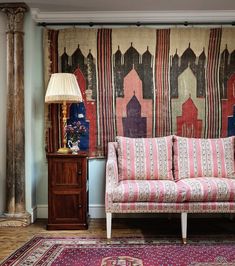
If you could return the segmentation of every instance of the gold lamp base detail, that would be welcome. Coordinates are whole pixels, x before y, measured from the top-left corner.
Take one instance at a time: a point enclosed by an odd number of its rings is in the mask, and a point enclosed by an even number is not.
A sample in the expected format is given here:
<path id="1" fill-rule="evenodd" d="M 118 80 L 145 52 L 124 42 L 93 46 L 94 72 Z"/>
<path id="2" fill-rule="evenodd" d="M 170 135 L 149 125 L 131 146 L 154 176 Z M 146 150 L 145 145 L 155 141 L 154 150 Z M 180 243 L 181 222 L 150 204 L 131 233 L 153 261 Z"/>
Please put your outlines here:
<path id="1" fill-rule="evenodd" d="M 71 153 L 72 152 L 70 148 L 64 147 L 60 148 L 59 148 L 57 152 L 57 153 L 66 154 Z"/>

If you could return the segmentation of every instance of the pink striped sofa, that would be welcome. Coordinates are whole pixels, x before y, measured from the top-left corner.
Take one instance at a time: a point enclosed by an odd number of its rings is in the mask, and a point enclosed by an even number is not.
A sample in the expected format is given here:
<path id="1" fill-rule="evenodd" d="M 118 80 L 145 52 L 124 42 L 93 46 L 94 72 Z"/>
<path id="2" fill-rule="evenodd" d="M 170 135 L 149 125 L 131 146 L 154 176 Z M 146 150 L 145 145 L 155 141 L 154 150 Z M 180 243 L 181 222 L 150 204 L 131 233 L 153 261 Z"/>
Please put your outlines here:
<path id="1" fill-rule="evenodd" d="M 108 156 L 106 166 L 106 180 L 105 203 L 107 234 L 107 238 L 111 238 L 112 213 L 181 213 L 181 226 L 183 243 L 186 243 L 187 231 L 187 213 L 235 213 L 235 175 L 234 152 L 234 137 L 221 138 L 215 139 L 203 139 L 189 138 L 174 136 L 167 136 L 156 138 L 136 138 L 117 137 L 117 141 L 108 143 Z"/>

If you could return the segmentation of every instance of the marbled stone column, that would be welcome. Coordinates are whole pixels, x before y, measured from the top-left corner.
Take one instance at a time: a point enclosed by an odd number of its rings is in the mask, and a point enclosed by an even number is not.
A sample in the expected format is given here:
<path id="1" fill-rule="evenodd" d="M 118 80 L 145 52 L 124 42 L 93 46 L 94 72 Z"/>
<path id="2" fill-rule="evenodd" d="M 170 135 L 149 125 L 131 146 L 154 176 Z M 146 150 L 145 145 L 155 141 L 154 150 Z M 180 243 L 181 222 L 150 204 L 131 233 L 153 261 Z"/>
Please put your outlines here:
<path id="1" fill-rule="evenodd" d="M 24 14 L 29 8 L 23 3 L 2 3 L 0 6 L 0 10 L 7 15 L 7 88 L 8 92 L 7 97 L 8 101 L 7 106 L 7 137 L 6 141 L 7 145 L 6 164 L 6 178 L 7 182 L 6 187 L 6 212 L 3 217 L 0 218 L 0 226 L 22 226 L 30 224 L 30 215 L 26 212 L 25 205 L 25 140 L 24 133 L 25 129 L 24 122 L 24 58 L 23 54 L 24 42 L 24 34 L 23 30 Z"/>

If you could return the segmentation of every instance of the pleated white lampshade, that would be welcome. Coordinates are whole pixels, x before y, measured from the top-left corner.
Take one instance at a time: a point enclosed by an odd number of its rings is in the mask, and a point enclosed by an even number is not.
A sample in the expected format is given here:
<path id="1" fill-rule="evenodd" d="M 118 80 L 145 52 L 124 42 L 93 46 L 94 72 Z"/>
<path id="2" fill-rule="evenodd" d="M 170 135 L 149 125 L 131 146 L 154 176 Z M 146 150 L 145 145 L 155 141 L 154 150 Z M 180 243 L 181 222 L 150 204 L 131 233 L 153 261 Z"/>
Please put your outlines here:
<path id="1" fill-rule="evenodd" d="M 75 75 L 70 73 L 56 73 L 52 74 L 49 82 L 48 85 L 45 97 L 45 102 L 48 103 L 62 103 L 64 102 L 69 103 L 82 102 L 82 95 Z"/>
<path id="2" fill-rule="evenodd" d="M 66 148 L 67 138 L 66 130 L 67 122 L 67 103 L 71 103 L 82 102 L 82 97 L 80 89 L 75 75 L 70 73 L 55 73 L 53 74 L 52 74 L 48 85 L 45 97 L 45 102 L 48 103 L 62 103 L 63 127 L 62 131 L 63 137 L 63 147 L 59 148 L 58 153 L 62 153 L 65 154 L 70 152 L 71 151 L 67 146 Z"/>

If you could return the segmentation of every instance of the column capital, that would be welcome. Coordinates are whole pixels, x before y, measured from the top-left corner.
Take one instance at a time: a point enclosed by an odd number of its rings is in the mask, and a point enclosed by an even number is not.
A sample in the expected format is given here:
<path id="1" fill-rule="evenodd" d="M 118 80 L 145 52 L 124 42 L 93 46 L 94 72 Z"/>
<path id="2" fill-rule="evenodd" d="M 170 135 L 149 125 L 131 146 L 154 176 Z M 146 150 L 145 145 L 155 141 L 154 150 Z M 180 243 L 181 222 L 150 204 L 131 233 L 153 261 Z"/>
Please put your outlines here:
<path id="1" fill-rule="evenodd" d="M 0 11 L 4 12 L 7 15 L 8 19 L 7 25 L 8 31 L 13 32 L 17 31 L 21 32 L 23 29 L 24 17 L 24 13 L 28 11 L 29 10 L 28 6 L 24 3 L 0 3 Z"/>

